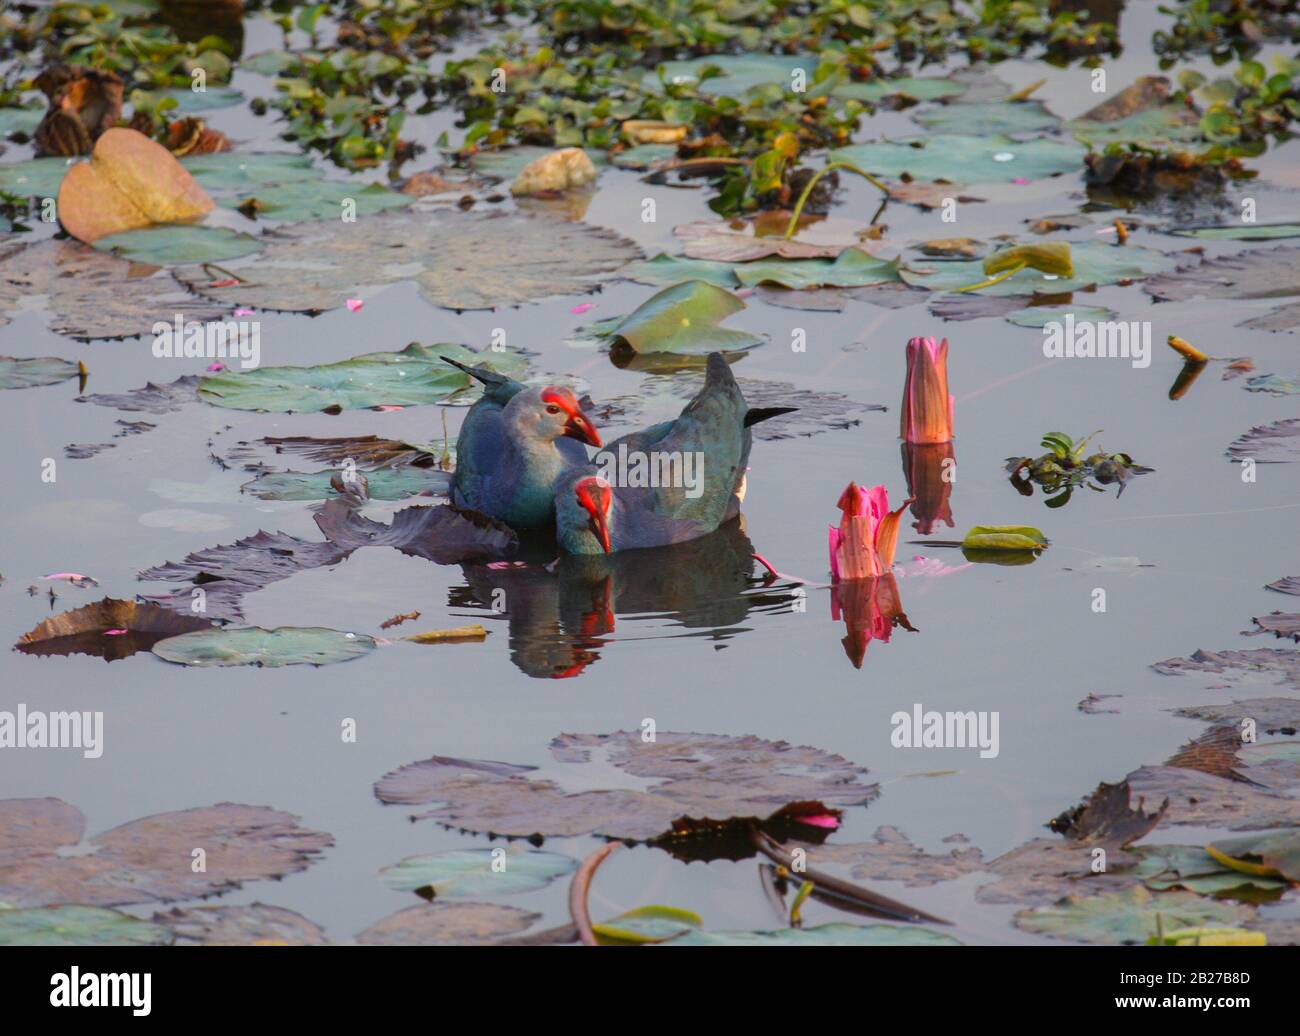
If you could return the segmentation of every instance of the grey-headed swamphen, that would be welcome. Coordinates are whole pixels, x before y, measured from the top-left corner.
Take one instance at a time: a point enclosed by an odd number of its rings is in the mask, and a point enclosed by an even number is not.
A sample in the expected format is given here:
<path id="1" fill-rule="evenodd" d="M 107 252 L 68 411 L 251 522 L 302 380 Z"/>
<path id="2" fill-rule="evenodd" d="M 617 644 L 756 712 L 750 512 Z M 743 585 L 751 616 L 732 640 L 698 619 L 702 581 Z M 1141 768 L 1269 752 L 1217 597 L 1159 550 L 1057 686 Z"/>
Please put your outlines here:
<path id="1" fill-rule="evenodd" d="M 708 534 L 738 514 L 744 495 L 752 425 L 796 408 L 749 408 L 724 356 L 717 352 L 708 355 L 705 384 L 677 418 L 613 441 L 596 456 L 597 464 L 570 468 L 559 475 L 555 491 L 556 532 L 561 548 L 571 554 L 599 554 L 685 542 Z"/>
<path id="2" fill-rule="evenodd" d="M 446 357 L 442 358 L 484 384 L 484 395 L 469 409 L 458 436 L 456 464 L 450 496 L 454 505 L 477 510 L 520 530 L 550 527 L 554 519 L 554 485 L 565 469 L 588 463 L 584 442 L 600 448 L 599 434 L 570 389 L 552 386 L 533 388 L 483 367 L 469 367 Z"/>

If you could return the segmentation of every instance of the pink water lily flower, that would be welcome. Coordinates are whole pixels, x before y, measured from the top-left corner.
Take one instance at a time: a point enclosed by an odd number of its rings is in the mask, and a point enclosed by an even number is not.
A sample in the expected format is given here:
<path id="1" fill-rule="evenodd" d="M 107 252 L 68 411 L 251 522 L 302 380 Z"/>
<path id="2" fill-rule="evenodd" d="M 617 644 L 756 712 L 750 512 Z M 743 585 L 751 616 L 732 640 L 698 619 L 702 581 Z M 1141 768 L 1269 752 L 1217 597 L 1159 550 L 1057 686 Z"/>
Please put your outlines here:
<path id="1" fill-rule="evenodd" d="M 570 309 L 570 313 L 577 315 L 585 313 L 595 307 L 595 303 L 586 302 L 576 305 Z"/>
<path id="2" fill-rule="evenodd" d="M 346 305 L 349 310 L 354 313 L 360 310 L 365 302 L 361 299 L 353 299 L 351 298 L 346 300 Z"/>
<path id="3" fill-rule="evenodd" d="M 906 442 L 916 444 L 936 444 L 949 442 L 953 436 L 953 399 L 948 389 L 947 363 L 948 345 L 946 338 L 938 342 L 932 337 L 914 337 L 907 343 L 907 367 L 900 422 L 900 435 Z"/>
<path id="4" fill-rule="evenodd" d="M 866 490 L 851 481 L 836 504 L 843 511 L 839 527 L 830 527 L 828 540 L 831 572 L 833 581 L 875 577 L 888 573 L 893 563 L 902 512 L 913 502 L 909 497 L 896 511 L 889 511 L 887 490 L 882 484 Z"/>

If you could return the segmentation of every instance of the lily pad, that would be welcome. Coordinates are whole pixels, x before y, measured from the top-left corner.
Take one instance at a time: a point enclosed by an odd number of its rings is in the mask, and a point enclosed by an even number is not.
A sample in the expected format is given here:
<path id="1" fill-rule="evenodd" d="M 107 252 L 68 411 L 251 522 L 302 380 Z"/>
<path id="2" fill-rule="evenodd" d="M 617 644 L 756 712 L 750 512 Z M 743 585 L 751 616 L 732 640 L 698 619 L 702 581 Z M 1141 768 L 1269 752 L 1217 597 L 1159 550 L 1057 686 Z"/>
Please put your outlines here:
<path id="1" fill-rule="evenodd" d="M 564 220 L 504 213 L 482 213 L 440 210 L 414 218 L 391 210 L 350 224 L 337 220 L 288 225 L 263 235 L 264 250 L 233 271 L 241 283 L 216 288 L 209 273 L 198 266 L 177 271 L 178 280 L 201 295 L 231 305 L 297 312 L 318 312 L 342 306 L 349 297 L 360 297 L 390 284 L 413 281 L 430 304 L 456 310 L 485 309 L 592 291 L 612 273 L 641 254 L 633 243 L 610 231 Z"/>
<path id="2" fill-rule="evenodd" d="M 723 288 L 733 289 L 740 285 L 735 272 L 736 268 L 731 262 L 686 259 L 661 253 L 652 259 L 633 263 L 620 271 L 620 276 L 643 284 L 669 286 L 693 280 L 704 281 Z"/>
<path id="3" fill-rule="evenodd" d="M 240 371 L 228 370 L 201 378 L 197 391 L 198 399 L 213 405 L 240 410 L 283 412 L 333 411 L 368 408 L 384 405 L 411 406 L 446 403 L 458 397 L 467 405 L 477 393 L 470 391 L 476 384 L 466 373 L 442 360 L 445 355 L 471 365 L 484 362 L 485 357 L 461 345 L 444 343 L 427 346 L 413 342 L 400 352 L 370 353 L 339 362 L 311 367 L 262 367 Z M 514 374 L 523 371 L 524 359 L 518 352 L 493 354 L 487 364 L 501 373 Z"/>
<path id="4" fill-rule="evenodd" d="M 296 912 L 285 908 L 256 903 L 249 905 L 220 905 L 177 908 L 154 915 L 153 922 L 170 931 L 180 944 L 234 946 L 297 945 L 323 945 L 327 941 L 321 927 Z"/>
<path id="5" fill-rule="evenodd" d="M 258 189 L 248 196 L 256 201 L 256 216 L 285 221 L 339 219 L 346 201 L 351 201 L 358 217 L 409 205 L 415 200 L 414 196 L 391 190 L 380 184 L 363 185 L 340 181 L 308 180 Z"/>
<path id="6" fill-rule="evenodd" d="M 137 577 L 142 580 L 184 581 L 183 585 L 168 595 L 150 596 L 145 599 L 167 608 L 189 614 L 196 601 L 202 600 L 205 616 L 236 621 L 242 618 L 242 599 L 244 595 L 300 572 L 336 564 L 346 558 L 353 550 L 333 543 L 308 541 L 283 533 L 260 532 L 235 542 L 192 553 L 179 562 L 171 562 L 142 571 Z"/>
<path id="7" fill-rule="evenodd" d="M 968 89 L 967 85 L 943 77 L 900 77 L 896 78 L 879 78 L 868 81 L 841 83 L 832 88 L 831 96 L 844 100 L 854 99 L 871 103 L 890 97 L 901 97 L 916 101 L 930 101 L 960 96 Z"/>
<path id="8" fill-rule="evenodd" d="M 470 159 L 470 167 L 476 172 L 485 176 L 513 181 L 523 169 L 538 159 L 553 153 L 555 149 L 541 146 L 523 145 L 491 151 L 476 152 Z M 593 149 L 586 153 L 594 166 L 600 167 L 606 164 L 607 159 L 604 153 Z"/>
<path id="9" fill-rule="evenodd" d="M 224 893 L 249 881 L 271 879 L 304 870 L 321 851 L 334 843 L 330 835 L 301 827 L 296 816 L 265 807 L 227 803 L 154 815 L 131 821 L 86 841 L 84 816 L 74 807 L 56 798 L 0 800 L 0 901 L 19 907 L 34 907 L 75 901 L 86 906 L 106 907 L 190 899 Z M 195 847 L 204 848 L 206 870 L 192 869 Z"/>
<path id="10" fill-rule="evenodd" d="M 831 152 L 828 160 L 849 162 L 879 176 L 894 178 L 906 174 L 916 181 L 946 180 L 955 184 L 974 184 L 1006 182 L 1016 178 L 1037 179 L 1081 170 L 1085 151 L 1078 144 L 1053 138 L 1038 138 L 1020 142 L 999 133 L 986 136 L 936 134 L 929 136 L 854 145 Z"/>
<path id="11" fill-rule="evenodd" d="M 1156 250 L 1132 246 L 1117 248 L 1098 242 L 1071 243 L 1071 257 L 1074 277 L 1048 274 L 1032 268 L 1025 268 L 1008 278 L 980 289 L 978 293 L 996 296 L 1055 294 L 1078 291 L 1092 285 L 1105 285 L 1148 277 L 1176 269 L 1177 260 Z M 989 278 L 982 260 L 921 261 L 900 271 L 904 282 L 935 291 L 952 291 L 982 283 Z"/>
<path id="12" fill-rule="evenodd" d="M 631 314 L 609 327 L 606 333 L 611 338 L 621 340 L 637 353 L 705 354 L 716 351 L 743 350 L 762 343 L 765 339 L 750 332 L 720 327 L 722 321 L 745 308 L 745 304 L 733 294 L 703 281 L 689 281 L 663 290 L 641 305 Z"/>
<path id="13" fill-rule="evenodd" d="M 1266 588 L 1282 593 L 1294 595 L 1300 595 L 1300 576 L 1289 576 L 1277 580 L 1271 583 L 1266 584 Z"/>
<path id="14" fill-rule="evenodd" d="M 744 285 L 774 284 L 794 290 L 804 290 L 823 287 L 854 288 L 899 280 L 899 260 L 885 260 L 872 255 L 859 248 L 848 248 L 834 259 L 769 259 L 746 263 L 735 268 L 737 278 Z"/>
<path id="15" fill-rule="evenodd" d="M 1207 260 L 1198 265 L 1147 281 L 1143 288 L 1154 298 L 1166 301 L 1180 301 L 1198 297 L 1230 299 L 1261 299 L 1300 295 L 1300 246 L 1281 246 L 1271 249 L 1257 249 Z"/>
<path id="16" fill-rule="evenodd" d="M 1152 668 L 1165 675 L 1182 675 L 1191 673 L 1212 674 L 1215 678 L 1212 685 L 1218 687 L 1227 685 L 1254 684 L 1284 685 L 1300 691 L 1300 651 L 1271 648 L 1248 650 L 1229 650 L 1214 652 L 1199 649 L 1189 657 L 1172 658 L 1153 664 Z"/>
<path id="17" fill-rule="evenodd" d="M 600 945 L 639 945 L 660 943 L 703 926 L 702 918 L 690 911 L 664 906 L 651 905 L 633 909 L 601 923 L 592 924 L 592 929 Z"/>
<path id="18" fill-rule="evenodd" d="M 65 905 L 22 909 L 0 909 L 0 946 L 59 946 L 70 947 L 147 945 L 154 946 L 171 944 L 173 934 L 166 928 L 115 910 L 91 906 Z"/>
<path id="19" fill-rule="evenodd" d="M 1190 227 L 1172 229 L 1167 232 L 1175 235 L 1210 240 L 1270 240 L 1300 237 L 1300 224 L 1288 223 L 1261 224 L 1256 223 L 1242 223 L 1224 226 Z"/>
<path id="20" fill-rule="evenodd" d="M 911 925 L 857 925 L 841 923 L 832 923 L 805 928 L 789 928 L 766 931 L 692 931 L 663 944 L 670 946 L 961 946 L 961 941 L 950 935 Z"/>
<path id="21" fill-rule="evenodd" d="M 1169 799 L 1168 812 L 1162 822 L 1166 825 L 1187 824 L 1236 830 L 1245 830 L 1300 826 L 1300 799 L 1267 792 L 1241 781 L 1221 777 L 1182 767 L 1143 767 L 1127 777 L 1134 792 L 1154 801 Z"/>
<path id="22" fill-rule="evenodd" d="M 505 849 L 471 849 L 455 850 L 428 856 L 411 857 L 381 871 L 381 878 L 388 887 L 401 891 L 416 891 L 427 898 L 456 899 L 515 894 L 543 888 L 577 869 L 577 862 L 570 857 L 540 850 L 532 850 L 513 845 Z"/>
<path id="23" fill-rule="evenodd" d="M 191 88 L 167 88 L 146 93 L 145 97 L 148 102 L 155 105 L 163 100 L 172 99 L 177 102 L 176 107 L 168 110 L 170 114 L 193 114 L 231 107 L 242 103 L 245 97 L 241 91 L 228 87 L 206 87 L 202 90 L 195 90 Z M 241 69 L 245 66 L 241 63 Z"/>
<path id="24" fill-rule="evenodd" d="M 661 81 L 673 85 L 691 85 L 700 93 L 715 96 L 738 98 L 754 87 L 774 85 L 786 91 L 791 91 L 796 71 L 800 72 L 808 90 L 812 89 L 814 76 L 819 60 L 815 55 L 806 57 L 755 53 L 712 56 L 690 60 L 663 62 L 655 72 L 647 73 L 643 84 L 650 90 L 661 89 Z M 704 78 L 705 70 L 713 67 L 719 74 Z"/>
<path id="25" fill-rule="evenodd" d="M 140 388 L 119 394 L 94 394 L 78 397 L 78 402 L 89 403 L 129 412 L 149 413 L 158 415 L 180 411 L 185 404 L 197 402 L 197 387 L 201 377 L 197 375 L 186 375 L 171 382 L 159 385 L 150 381 Z"/>
<path id="26" fill-rule="evenodd" d="M 1201 140 L 1198 114 L 1184 105 L 1170 104 L 1133 114 L 1117 120 L 1104 121 L 1082 118 L 1074 120 L 1067 125 L 1067 129 L 1075 138 L 1095 151 L 1100 151 L 1112 145 L 1136 145 L 1149 149 L 1163 149 Z"/>
<path id="27" fill-rule="evenodd" d="M 179 310 L 192 322 L 227 318 L 227 308 L 203 302 L 178 287 L 172 278 L 152 267 L 143 267 L 74 241 L 45 240 L 28 244 L 22 242 L 0 246 L 0 324 L 9 323 L 7 313 L 29 304 L 32 297 L 47 296 L 50 330 L 80 340 L 120 338 L 147 334 L 156 322 L 171 324 Z"/>
<path id="28" fill-rule="evenodd" d="M 1234 701 L 1229 703 L 1191 706 L 1173 710 L 1176 715 L 1218 724 L 1227 724 L 1237 728 L 1244 719 L 1252 719 L 1261 730 L 1271 733 L 1281 729 L 1300 729 L 1300 698 L 1255 698 Z"/>
<path id="29" fill-rule="evenodd" d="M 199 184 L 212 195 L 235 194 L 247 196 L 269 186 L 298 183 L 319 179 L 320 174 L 314 167 L 310 158 L 294 152 L 223 152 L 187 157 L 182 163 Z"/>
<path id="30" fill-rule="evenodd" d="M 295 472 L 267 472 L 244 484 L 240 491 L 264 500 L 302 501 L 325 500 L 339 495 L 330 482 L 342 473 L 333 469 L 309 473 Z M 407 466 L 361 472 L 366 479 L 369 499 L 395 501 L 421 495 L 445 495 L 449 490 L 450 474 L 438 469 Z"/>
<path id="31" fill-rule="evenodd" d="M 1292 463 L 1300 461 L 1300 418 L 1292 418 L 1254 427 L 1230 444 L 1227 453 L 1230 458 L 1237 461 L 1251 459 L 1259 463 Z"/>
<path id="32" fill-rule="evenodd" d="M 400 946 L 489 944 L 524 932 L 540 919 L 541 915 L 505 905 L 466 902 L 423 904 L 407 908 L 380 920 L 356 936 L 357 942 L 363 945 L 396 945 Z"/>
<path id="33" fill-rule="evenodd" d="M 433 806 L 418 816 L 477 832 L 526 837 L 595 834 L 643 842 L 676 831 L 682 832 L 769 820 L 794 805 L 806 812 L 825 812 L 869 802 L 877 793 L 876 786 L 859 783 L 865 770 L 830 752 L 755 738 L 659 731 L 655 742 L 644 742 L 636 731 L 603 735 L 562 734 L 551 742 L 552 764 L 545 768 L 434 756 L 387 774 L 375 785 L 375 795 L 386 804 Z"/>
<path id="34" fill-rule="evenodd" d="M 503 559 L 513 554 L 519 544 L 517 534 L 505 524 L 478 512 L 442 505 L 432 507 L 414 506 L 404 508 L 393 515 L 391 524 L 386 525 L 361 516 L 341 500 L 329 500 L 316 516 L 316 523 L 331 544 L 349 552 L 363 546 L 388 546 L 410 556 L 425 558 L 439 564 L 455 564 Z"/>
<path id="35" fill-rule="evenodd" d="M 945 854 L 925 853 L 894 827 L 881 827 L 876 831 L 872 842 L 856 844 L 830 844 L 806 847 L 808 861 L 819 867 L 825 864 L 837 864 L 849 867 L 854 878 L 904 882 L 910 887 L 928 886 L 985 870 L 985 864 L 978 849 L 964 845 Z"/>
<path id="36" fill-rule="evenodd" d="M 1139 847 L 1136 851 L 1143 859 L 1134 872 L 1153 892 L 1179 888 L 1202 895 L 1219 895 L 1230 892 L 1256 890 L 1267 892 L 1275 892 L 1286 888 L 1287 883 L 1278 879 L 1244 874 L 1226 867 L 1199 846 L 1156 845 Z"/>
<path id="37" fill-rule="evenodd" d="M 1043 328 L 1047 323 L 1063 322 L 1067 315 L 1072 315 L 1076 322 L 1113 320 L 1116 316 L 1116 312 L 1105 307 L 1067 306 L 1043 306 L 1025 308 L 1011 312 L 1005 317 L 1009 322 L 1018 326 L 1032 328 Z"/>
<path id="38" fill-rule="evenodd" d="M 218 226 L 198 225 L 160 225 L 112 234 L 97 239 L 94 244 L 96 248 L 136 262 L 157 265 L 202 262 L 217 262 L 244 257 L 257 251 L 261 246 L 258 239 L 249 234 Z"/>
<path id="39" fill-rule="evenodd" d="M 31 135 L 42 120 L 44 113 L 44 109 L 38 105 L 34 107 L 20 107 L 14 106 L 0 108 L 0 137 L 7 137 L 12 134 L 19 133 Z"/>
<path id="40" fill-rule="evenodd" d="M 1274 374 L 1269 374 L 1249 378 L 1243 386 L 1247 391 L 1267 393 L 1277 395 L 1291 395 L 1300 394 L 1300 376 L 1286 377 Z"/>
<path id="41" fill-rule="evenodd" d="M 152 648 L 159 640 L 210 627 L 210 621 L 199 615 L 183 614 L 151 604 L 108 598 L 104 600 L 62 613 L 44 621 L 23 635 L 15 647 L 26 654 L 43 656 L 83 654 L 104 658 L 108 661 L 117 660 Z"/>
<path id="42" fill-rule="evenodd" d="M 162 640 L 154 645 L 152 653 L 167 661 L 193 667 L 221 667 L 247 665 L 274 667 L 299 664 L 322 665 L 351 660 L 366 654 L 377 646 L 373 638 L 365 635 L 317 627 L 281 627 L 269 630 L 258 627 L 201 630 Z"/>
<path id="43" fill-rule="evenodd" d="M 1253 916 L 1253 909 L 1225 902 L 1218 902 L 1185 892 L 1153 893 L 1142 886 L 1127 890 L 1088 897 L 1068 896 L 1057 905 L 1039 907 L 1017 913 L 1013 922 L 1022 930 L 1055 938 L 1081 942 L 1108 944 L 1143 944 L 1162 930 L 1166 932 L 1187 927 L 1210 926 L 1235 926 Z"/>
<path id="44" fill-rule="evenodd" d="M 79 363 L 55 357 L 18 358 L 0 356 L 0 390 L 20 389 L 53 385 L 77 376 L 85 371 Z"/>
<path id="45" fill-rule="evenodd" d="M 1233 869 L 1239 875 L 1280 878 L 1292 883 L 1300 883 L 1300 829 L 1248 835 L 1236 838 L 1215 840 L 1207 846 L 1207 852 L 1218 862 Z"/>
<path id="46" fill-rule="evenodd" d="M 1056 128 L 1061 120 L 1047 110 L 1039 100 L 1020 102 L 954 103 L 912 114 L 912 119 L 934 133 L 963 135 L 980 134 L 999 135 L 1028 134 Z"/>
<path id="47" fill-rule="evenodd" d="M 662 143 L 645 143 L 628 148 L 612 155 L 611 162 L 615 167 L 637 170 L 649 169 L 659 162 L 674 158 L 677 152 L 677 145 Z"/>

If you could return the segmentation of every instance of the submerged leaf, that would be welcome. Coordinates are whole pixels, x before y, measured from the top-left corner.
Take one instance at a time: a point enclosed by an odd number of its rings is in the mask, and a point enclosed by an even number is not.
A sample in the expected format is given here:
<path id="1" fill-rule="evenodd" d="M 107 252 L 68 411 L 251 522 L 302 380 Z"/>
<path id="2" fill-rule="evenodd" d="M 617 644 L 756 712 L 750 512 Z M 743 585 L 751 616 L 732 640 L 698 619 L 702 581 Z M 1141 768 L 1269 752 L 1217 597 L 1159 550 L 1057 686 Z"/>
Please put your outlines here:
<path id="1" fill-rule="evenodd" d="M 153 646 L 153 653 L 166 661 L 194 667 L 255 665 L 273 667 L 302 664 L 321 665 L 352 660 L 376 648 L 374 639 L 366 635 L 315 627 L 282 627 L 268 630 L 258 627 L 209 629 L 164 639 Z"/>
<path id="2" fill-rule="evenodd" d="M 417 891 L 426 898 L 451 898 L 455 899 L 515 894 L 543 888 L 577 869 L 577 861 L 564 855 L 512 845 L 504 850 L 486 848 L 453 850 L 433 855 L 411 857 L 380 871 L 381 878 L 388 887 L 401 891 Z"/>

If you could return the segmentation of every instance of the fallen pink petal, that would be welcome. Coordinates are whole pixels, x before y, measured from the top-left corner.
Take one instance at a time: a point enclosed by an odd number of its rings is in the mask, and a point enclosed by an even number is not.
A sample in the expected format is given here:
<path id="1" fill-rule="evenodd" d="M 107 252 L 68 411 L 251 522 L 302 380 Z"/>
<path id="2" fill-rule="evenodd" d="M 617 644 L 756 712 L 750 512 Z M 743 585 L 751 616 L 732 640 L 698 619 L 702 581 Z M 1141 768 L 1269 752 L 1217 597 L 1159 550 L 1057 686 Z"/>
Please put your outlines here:
<path id="1" fill-rule="evenodd" d="M 352 312 L 358 312 L 364 304 L 363 299 L 353 299 L 351 298 L 346 300 L 346 307 Z"/>

